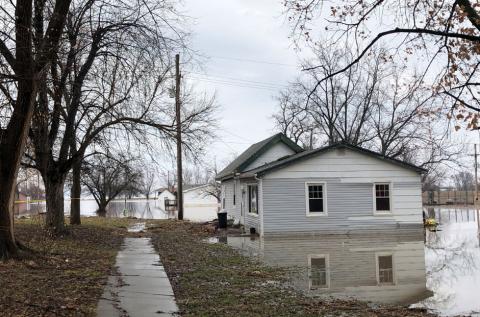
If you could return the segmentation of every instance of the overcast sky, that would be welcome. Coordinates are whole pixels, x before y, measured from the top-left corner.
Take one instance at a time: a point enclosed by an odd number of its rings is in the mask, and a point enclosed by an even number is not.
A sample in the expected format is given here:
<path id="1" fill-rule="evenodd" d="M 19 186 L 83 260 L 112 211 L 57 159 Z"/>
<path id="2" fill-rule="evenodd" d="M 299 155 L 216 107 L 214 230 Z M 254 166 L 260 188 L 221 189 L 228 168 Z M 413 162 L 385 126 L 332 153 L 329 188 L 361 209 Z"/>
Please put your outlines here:
<path id="1" fill-rule="evenodd" d="M 297 55 L 288 37 L 288 28 L 282 15 L 282 3 L 278 0 L 207 0 L 186 0 L 184 7 L 185 12 L 196 20 L 196 24 L 192 27 L 193 33 L 192 47 L 209 58 L 203 70 L 185 75 L 198 87 L 211 93 L 216 92 L 218 101 L 222 108 L 219 114 L 220 124 L 219 137 L 210 152 L 220 162 L 230 159 L 234 153 L 238 154 L 251 144 L 272 135 L 274 127 L 271 117 L 276 106 L 275 97 L 281 89 L 296 77 L 299 72 Z"/>
<path id="2" fill-rule="evenodd" d="M 209 150 L 209 160 L 215 158 L 221 166 L 255 142 L 259 141 L 275 133 L 271 116 L 276 108 L 275 98 L 280 90 L 300 74 L 299 59 L 289 37 L 289 29 L 282 14 L 282 0 L 185 0 L 183 10 L 196 21 L 192 28 L 192 48 L 208 58 L 201 71 L 185 74 L 186 78 L 200 89 L 212 93 L 216 92 L 218 101 L 222 108 L 218 116 L 220 127 L 218 137 Z M 453 138 L 470 143 L 468 152 L 473 152 L 473 142 L 478 142 L 480 134 L 463 130 L 457 133 L 453 132 Z M 464 153 L 468 164 L 472 159 L 469 153 Z"/>

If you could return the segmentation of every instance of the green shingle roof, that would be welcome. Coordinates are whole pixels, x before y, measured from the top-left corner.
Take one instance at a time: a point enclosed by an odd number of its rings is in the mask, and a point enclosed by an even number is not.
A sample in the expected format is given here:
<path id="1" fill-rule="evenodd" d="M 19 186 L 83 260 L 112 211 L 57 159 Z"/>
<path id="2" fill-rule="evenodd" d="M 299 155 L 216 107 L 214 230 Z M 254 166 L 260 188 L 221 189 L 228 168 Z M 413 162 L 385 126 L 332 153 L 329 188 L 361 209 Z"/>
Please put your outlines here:
<path id="1" fill-rule="evenodd" d="M 220 172 L 218 174 L 216 179 L 219 180 L 232 177 L 236 173 L 243 172 L 246 167 L 262 154 L 266 152 L 271 147 L 279 142 L 283 142 L 292 149 L 295 153 L 299 153 L 303 151 L 303 149 L 287 137 L 282 133 L 278 133 L 273 136 L 252 145 Z"/>

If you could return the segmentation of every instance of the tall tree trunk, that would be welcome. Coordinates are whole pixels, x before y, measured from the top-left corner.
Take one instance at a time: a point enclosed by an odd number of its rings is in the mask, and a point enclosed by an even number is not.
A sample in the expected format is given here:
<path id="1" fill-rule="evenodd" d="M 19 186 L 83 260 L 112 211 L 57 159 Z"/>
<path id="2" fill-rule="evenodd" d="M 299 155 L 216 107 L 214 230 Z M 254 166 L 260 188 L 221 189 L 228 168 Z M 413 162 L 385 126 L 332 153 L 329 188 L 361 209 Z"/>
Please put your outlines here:
<path id="1" fill-rule="evenodd" d="M 13 192 L 13 188 L 9 188 L 6 186 L 0 186 L 0 260 L 8 258 L 14 256 L 17 252 L 17 246 L 14 235 L 12 211 L 14 193 Z M 3 185 L 3 179 L 1 179 L 2 183 Z M 7 192 L 10 190 L 10 193 Z"/>
<path id="2" fill-rule="evenodd" d="M 8 258 L 15 255 L 18 251 L 18 247 L 14 237 L 13 222 L 13 208 L 16 180 L 22 156 L 24 152 L 27 134 L 33 113 L 33 108 L 36 90 L 32 75 L 29 79 L 19 81 L 17 99 L 15 108 L 6 130 L 0 130 L 0 259 Z"/>
<path id="3" fill-rule="evenodd" d="M 102 201 L 99 204 L 98 210 L 97 211 L 97 215 L 100 217 L 106 217 L 107 212 L 106 208 L 108 204 L 108 202 Z"/>
<path id="4" fill-rule="evenodd" d="M 46 219 L 46 224 L 47 230 L 56 235 L 65 232 L 64 215 L 64 187 L 65 177 L 64 175 L 56 177 L 49 177 L 45 179 L 44 178 L 46 190 L 46 202 L 47 200 L 46 209 L 47 214 Z"/>
<path id="5" fill-rule="evenodd" d="M 70 217 L 70 225 L 81 225 L 80 208 L 81 186 L 81 161 L 77 163 L 73 164 L 72 175 L 71 200 Z"/>

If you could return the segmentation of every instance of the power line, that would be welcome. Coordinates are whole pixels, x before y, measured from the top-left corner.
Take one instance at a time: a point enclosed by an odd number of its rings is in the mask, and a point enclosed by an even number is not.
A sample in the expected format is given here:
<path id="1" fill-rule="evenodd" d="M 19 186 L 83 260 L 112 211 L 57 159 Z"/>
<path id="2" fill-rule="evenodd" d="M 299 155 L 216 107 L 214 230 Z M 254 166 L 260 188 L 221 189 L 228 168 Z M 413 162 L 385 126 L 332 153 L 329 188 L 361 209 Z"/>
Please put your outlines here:
<path id="1" fill-rule="evenodd" d="M 282 87 L 287 89 L 288 85 L 270 82 L 256 81 L 232 77 L 227 77 L 215 75 L 210 75 L 206 73 L 188 72 L 191 74 L 199 75 L 203 78 L 214 80 L 230 81 L 248 84 L 252 84 L 256 85 L 274 87 L 272 88 L 277 88 Z"/>
<path id="2" fill-rule="evenodd" d="M 233 57 L 217 56 L 208 56 L 211 58 L 218 59 L 231 60 L 241 62 L 245 62 L 261 64 L 273 65 L 280 66 L 289 67 L 293 67 L 298 68 L 298 65 L 288 64 L 276 62 L 262 61 L 263 60 L 246 59 Z"/>
<path id="3" fill-rule="evenodd" d="M 229 81 L 217 80 L 205 78 L 193 77 L 189 77 L 192 79 L 205 82 L 218 84 L 237 87 L 248 88 L 260 89 L 272 91 L 277 91 L 282 88 L 281 87 L 275 88 L 276 87 L 248 84 L 244 84 L 236 82 Z"/>

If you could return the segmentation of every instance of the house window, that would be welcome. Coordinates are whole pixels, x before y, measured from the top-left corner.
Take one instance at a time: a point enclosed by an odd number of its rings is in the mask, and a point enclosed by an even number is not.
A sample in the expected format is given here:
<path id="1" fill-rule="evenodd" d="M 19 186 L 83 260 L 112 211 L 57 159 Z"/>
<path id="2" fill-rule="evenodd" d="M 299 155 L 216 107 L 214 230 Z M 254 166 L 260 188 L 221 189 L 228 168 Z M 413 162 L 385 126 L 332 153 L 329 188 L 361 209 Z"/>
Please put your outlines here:
<path id="1" fill-rule="evenodd" d="M 375 210 L 381 212 L 390 212 L 391 208 L 390 207 L 390 184 L 386 183 L 382 183 L 384 184 L 375 184 Z"/>
<path id="2" fill-rule="evenodd" d="M 248 185 L 248 193 L 249 209 L 249 213 L 259 214 L 258 213 L 258 189 L 257 185 Z"/>
<path id="3" fill-rule="evenodd" d="M 394 284 L 393 258 L 393 256 L 391 255 L 378 255 L 377 257 L 378 277 L 378 283 L 381 284 Z"/>
<path id="4" fill-rule="evenodd" d="M 318 215 L 325 214 L 326 210 L 325 209 L 325 184 L 307 184 L 306 192 L 307 198 L 307 214 L 316 214 Z"/>
<path id="5" fill-rule="evenodd" d="M 309 286 L 311 290 L 321 288 L 329 288 L 328 263 L 328 257 L 323 255 L 316 255 L 314 256 L 309 256 Z"/>

